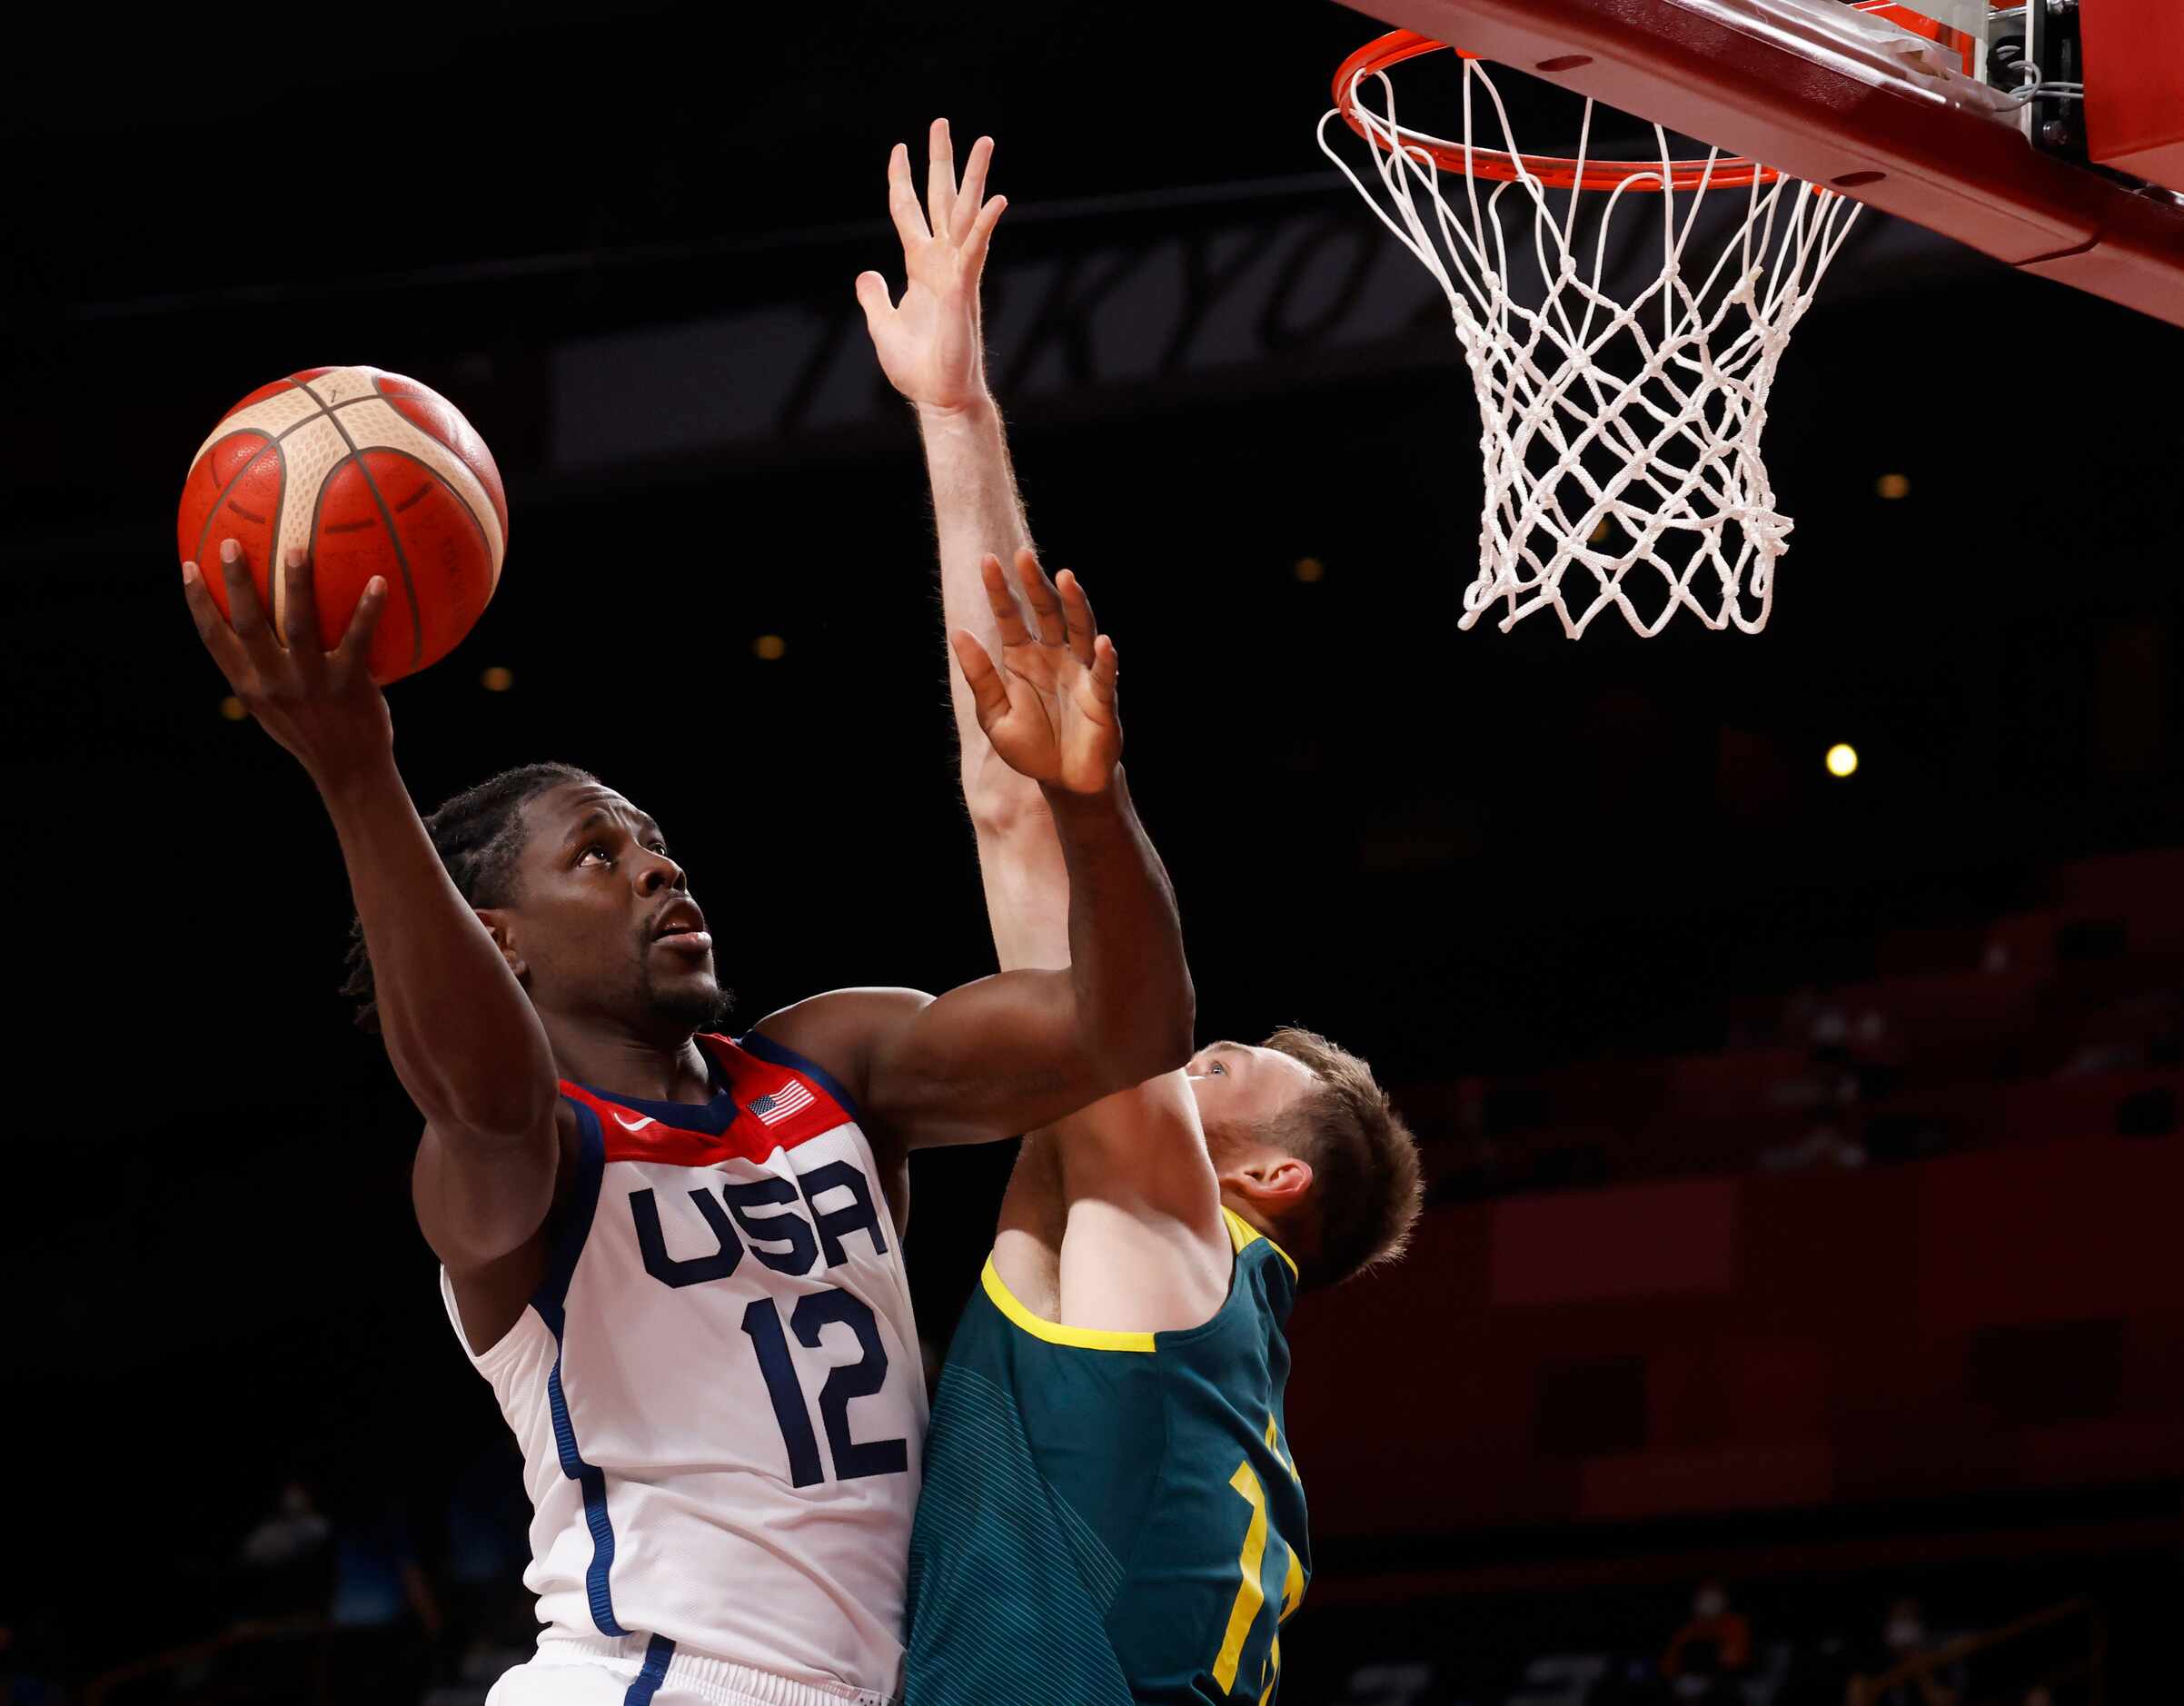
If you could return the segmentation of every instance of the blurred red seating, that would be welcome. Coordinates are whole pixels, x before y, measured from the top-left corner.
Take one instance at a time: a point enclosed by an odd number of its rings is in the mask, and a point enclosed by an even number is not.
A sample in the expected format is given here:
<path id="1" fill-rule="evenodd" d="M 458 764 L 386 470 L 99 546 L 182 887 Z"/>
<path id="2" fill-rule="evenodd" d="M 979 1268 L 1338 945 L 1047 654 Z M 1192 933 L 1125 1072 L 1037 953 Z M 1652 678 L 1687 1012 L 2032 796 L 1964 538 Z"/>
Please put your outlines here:
<path id="1" fill-rule="evenodd" d="M 2174 1129 L 2184 1072 L 2164 1070 L 2084 1074 L 2006 1086 L 2000 1100 L 1998 1140 L 2015 1143 L 2157 1135 L 2164 1106 L 2169 1129 Z"/>
<path id="2" fill-rule="evenodd" d="M 2130 950 L 2184 949 L 2184 848 L 2109 856 L 2078 861 L 2062 868 L 2058 887 L 2064 911 L 2073 917 L 2119 917 L 2126 925 Z"/>

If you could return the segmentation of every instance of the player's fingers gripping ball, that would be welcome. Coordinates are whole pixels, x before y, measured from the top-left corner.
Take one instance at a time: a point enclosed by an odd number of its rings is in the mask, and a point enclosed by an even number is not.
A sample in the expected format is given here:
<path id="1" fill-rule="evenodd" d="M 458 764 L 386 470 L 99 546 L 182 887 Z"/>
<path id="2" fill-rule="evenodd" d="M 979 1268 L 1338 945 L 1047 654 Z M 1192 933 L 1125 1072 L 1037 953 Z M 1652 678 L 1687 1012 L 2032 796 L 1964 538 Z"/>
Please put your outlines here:
<path id="1" fill-rule="evenodd" d="M 366 659 L 371 676 L 383 685 L 436 662 L 475 624 L 497 586 L 508 533 L 507 504 L 497 467 L 482 439 L 451 402 L 418 382 L 368 366 L 307 369 L 252 392 L 229 411 L 194 456 L 177 516 L 180 560 L 216 564 L 223 540 L 238 540 L 274 633 L 283 631 L 287 596 L 277 568 L 292 546 L 305 549 L 313 566 L 320 637 L 327 650 L 338 645 L 365 587 L 376 574 L 387 580 L 387 603 Z M 221 575 L 208 571 L 204 582 L 224 616 L 232 617 Z"/>

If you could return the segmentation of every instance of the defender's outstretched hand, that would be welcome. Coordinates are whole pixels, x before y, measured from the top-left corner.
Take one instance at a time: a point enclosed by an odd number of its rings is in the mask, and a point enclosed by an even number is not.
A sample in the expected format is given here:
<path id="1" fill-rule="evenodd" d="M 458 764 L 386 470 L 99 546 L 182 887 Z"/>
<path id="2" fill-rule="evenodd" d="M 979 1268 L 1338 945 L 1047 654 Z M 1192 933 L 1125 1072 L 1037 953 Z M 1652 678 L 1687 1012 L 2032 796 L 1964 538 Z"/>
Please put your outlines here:
<path id="1" fill-rule="evenodd" d="M 285 591 L 282 634 L 273 634 L 238 541 L 227 540 L 221 546 L 223 576 L 232 621 L 223 616 L 195 562 L 183 565 L 184 590 L 199 634 L 236 695 L 273 738 L 300 760 L 323 792 L 392 749 L 392 723 L 383 695 L 366 669 L 366 652 L 386 600 L 386 582 L 377 576 L 369 582 L 341 643 L 330 653 L 322 648 L 313 573 L 304 551 L 292 548 L 283 567 Z"/>
<path id="2" fill-rule="evenodd" d="M 958 186 L 948 122 L 938 118 L 930 128 L 927 205 L 919 206 L 906 146 L 897 144 L 888 163 L 889 211 L 903 245 L 907 283 L 899 303 L 891 302 L 888 283 L 879 272 L 865 272 L 856 280 L 856 292 L 883 370 L 898 392 L 921 408 L 954 412 L 986 400 L 978 287 L 990 236 L 1007 202 L 999 195 L 982 201 L 993 149 L 991 138 L 981 137 L 972 146 Z"/>
<path id="3" fill-rule="evenodd" d="M 1030 550 L 1016 554 L 1017 579 L 1033 620 L 1027 624 L 998 558 L 988 554 L 981 563 L 984 583 L 1004 649 L 998 665 L 968 630 L 955 630 L 950 641 L 974 701 L 977 719 L 996 753 L 1013 769 L 1037 782 L 1081 794 L 1100 793 L 1111 784 L 1122 750 L 1122 734 L 1117 700 L 1117 658 L 1114 643 L 1098 630 L 1085 591 L 1070 570 L 1049 581 Z"/>

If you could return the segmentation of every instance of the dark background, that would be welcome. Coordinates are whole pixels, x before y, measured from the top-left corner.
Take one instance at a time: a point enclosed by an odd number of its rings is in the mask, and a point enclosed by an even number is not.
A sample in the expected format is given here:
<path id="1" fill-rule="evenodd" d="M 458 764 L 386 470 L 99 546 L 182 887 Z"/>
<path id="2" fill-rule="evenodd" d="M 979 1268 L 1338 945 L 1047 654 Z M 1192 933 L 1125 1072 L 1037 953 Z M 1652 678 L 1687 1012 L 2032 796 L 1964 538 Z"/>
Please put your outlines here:
<path id="1" fill-rule="evenodd" d="M 352 1505 L 424 1510 L 506 1455 L 502 1426 L 445 1328 L 405 1195 L 415 1116 L 335 991 L 349 911 L 333 839 L 302 773 L 250 724 L 229 722 L 176 586 L 171 509 L 193 449 L 235 396 L 297 367 L 362 361 L 412 374 L 455 400 L 498 453 L 513 514 L 505 583 L 459 651 L 392 696 L 401 761 L 422 808 L 501 766 L 548 757 L 589 766 L 661 819 L 690 868 L 742 1017 L 849 981 L 945 987 L 988 968 L 980 899 L 953 781 L 921 464 L 908 413 L 872 396 L 852 423 L 617 458 L 571 458 L 561 352 L 778 301 L 847 310 L 856 272 L 899 267 L 882 207 L 885 154 L 938 114 L 1000 139 L 998 255 L 1054 262 L 1262 216 L 1392 249 L 1312 142 L 1331 69 L 1373 26 L 1334 5 L 1294 4 L 1243 26 L 1147 5 L 769 8 L 724 24 L 714 8 L 636 4 L 77 20 L 8 68 L 0 583 L 15 1093 L 0 1244 L 8 1318 L 0 1395 L 11 1481 L 0 1611 L 69 1676 L 200 1635 L 237 1541 L 293 1473 Z M 1455 630 L 1477 528 L 1476 412 L 1436 298 L 1415 268 L 1385 335 L 1345 347 L 1266 336 L 1226 367 L 1105 377 L 1097 350 L 1003 394 L 1035 530 L 1053 562 L 1078 568 L 1127 658 L 1132 786 L 1181 891 L 1208 1037 L 1313 1024 L 1405 1086 L 1718 1044 L 1722 998 L 1861 975 L 1877 932 L 1966 924 L 2018 905 L 2060 859 L 2184 840 L 2174 668 L 2184 495 L 2169 404 L 2184 379 L 2184 334 L 1871 217 L 1786 358 L 1765 443 L 1779 498 L 1798 526 L 1764 634 L 1496 631 Z M 1008 1162 L 998 1151 L 920 1161 L 911 1260 L 927 1333 L 944 1341 Z M 636 390 L 595 398 L 603 419 L 676 406 Z M 733 393 L 735 347 L 689 384 Z M 1864 759 L 1847 783 L 1821 765 L 1836 739 Z"/>

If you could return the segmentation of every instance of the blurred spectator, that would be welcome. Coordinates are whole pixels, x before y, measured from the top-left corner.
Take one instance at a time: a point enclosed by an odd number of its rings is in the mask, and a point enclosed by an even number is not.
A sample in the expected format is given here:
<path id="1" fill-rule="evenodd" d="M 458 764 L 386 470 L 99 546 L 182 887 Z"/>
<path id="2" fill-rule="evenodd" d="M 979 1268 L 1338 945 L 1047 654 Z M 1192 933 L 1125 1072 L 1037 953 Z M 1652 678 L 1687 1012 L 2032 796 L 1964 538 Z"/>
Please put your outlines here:
<path id="1" fill-rule="evenodd" d="M 291 1481 L 283 1488 L 274 1511 L 252 1528 L 243 1543 L 242 1555 L 244 1564 L 260 1569 L 281 1569 L 315 1552 L 329 1538 L 330 1523 L 317 1509 L 311 1491 L 300 1482 Z"/>
<path id="2" fill-rule="evenodd" d="M 1839 1001 L 1831 997 L 1822 999 L 1815 1006 L 1805 1031 L 1814 1065 L 1846 1066 L 1851 1058 L 1851 1016 Z"/>
<path id="3" fill-rule="evenodd" d="M 331 1523 L 319 1509 L 312 1490 L 300 1480 L 292 1479 L 282 1488 L 274 1509 L 253 1527 L 242 1542 L 236 1612 L 242 1620 L 269 1620 L 323 1613 L 328 1602 L 333 1557 Z"/>
<path id="4" fill-rule="evenodd" d="M 2174 1067 L 2184 1054 L 2184 992 L 2172 988 L 2127 998 L 2090 1016 L 2080 1027 L 2077 1046 L 2061 1065 L 2058 1076 L 2067 1076 Z"/>
<path id="5" fill-rule="evenodd" d="M 1927 1638 L 1922 1608 L 1918 1600 L 1906 1596 L 1891 1602 L 1881 1632 L 1881 1647 L 1886 1661 L 1891 1664 L 1899 1663 L 1925 1650 Z"/>
<path id="6" fill-rule="evenodd" d="M 1857 1168 L 1864 1165 L 1868 1158 L 1864 1146 L 1846 1132 L 1842 1121 L 1823 1116 L 1801 1139 L 1763 1149 L 1757 1160 L 1762 1171 L 1782 1172 L 1818 1168 Z"/>
<path id="7" fill-rule="evenodd" d="M 1867 1094 L 1858 1061 L 1880 1048 L 1888 1029 L 1881 1014 L 1871 1009 L 1855 1012 L 1835 997 L 1805 986 L 1793 993 L 1784 1007 L 1781 1028 L 1785 1041 L 1808 1052 L 1802 1069 L 1775 1079 L 1766 1092 L 1770 1105 L 1784 1113 L 1812 1112 L 1822 1120 L 1849 1117 Z"/>
<path id="8" fill-rule="evenodd" d="M 1748 1619 L 1732 1608 L 1724 1584 L 1716 1579 L 1700 1585 L 1693 1599 L 1692 1616 L 1676 1632 L 1660 1661 L 1661 1674 L 1669 1683 L 1673 1697 L 1680 1701 L 1725 1701 L 1734 1698 L 1734 1684 L 1751 1665 L 1752 1638 Z"/>
<path id="9" fill-rule="evenodd" d="M 445 1551 L 440 1574 L 444 1613 L 439 1664 L 442 1677 L 488 1682 L 528 1657 L 537 1633 L 533 1602 L 520 1580 L 530 1558 L 527 1532 L 531 1511 L 521 1485 L 520 1463 L 503 1443 L 499 1443 L 473 1459 L 457 1482 L 445 1516 Z"/>
<path id="10" fill-rule="evenodd" d="M 383 1507 L 344 1528 L 336 1543 L 330 1618 L 338 1626 L 381 1628 L 410 1622 L 435 1638 L 442 1626 L 440 1610 L 412 1544 L 409 1526 L 398 1510 Z"/>
<path id="11" fill-rule="evenodd" d="M 1931 1638 L 1920 1601 L 1907 1595 L 1892 1602 L 1882 1627 L 1879 1650 L 1867 1668 L 1870 1674 L 1883 1674 L 1933 1650 L 1937 1643 Z M 1879 1706 L 1949 1706 L 1962 1696 L 1964 1681 L 1962 1665 L 1943 1665 L 1889 1689 L 1879 1697 Z"/>

